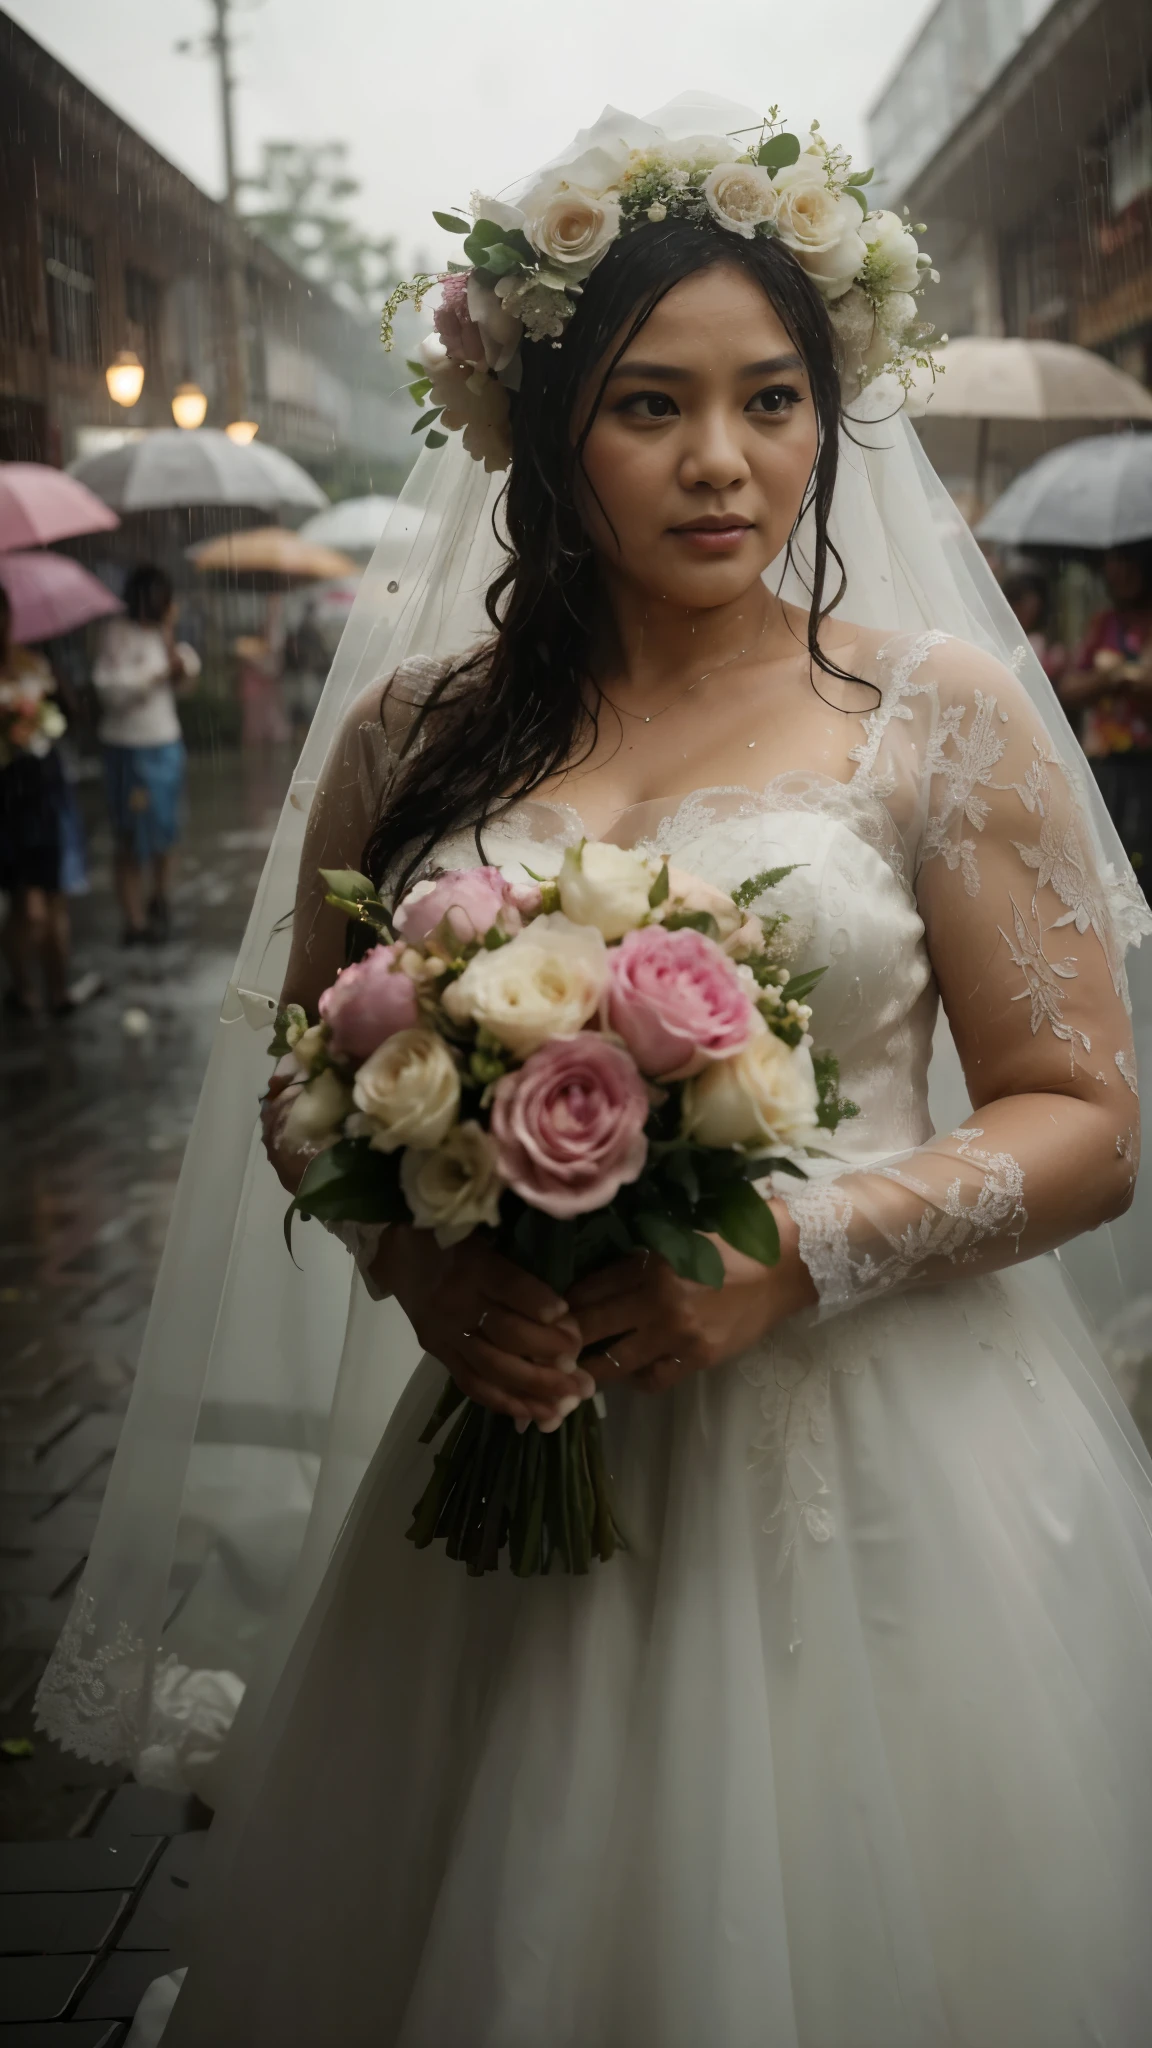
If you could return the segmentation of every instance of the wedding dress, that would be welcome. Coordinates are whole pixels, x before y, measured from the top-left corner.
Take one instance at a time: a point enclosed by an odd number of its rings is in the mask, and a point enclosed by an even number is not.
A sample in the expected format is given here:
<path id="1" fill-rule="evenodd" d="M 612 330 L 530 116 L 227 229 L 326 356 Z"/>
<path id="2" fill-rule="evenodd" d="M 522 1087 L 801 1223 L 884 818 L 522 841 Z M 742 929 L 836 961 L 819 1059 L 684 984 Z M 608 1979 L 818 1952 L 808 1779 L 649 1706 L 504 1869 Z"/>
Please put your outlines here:
<path id="1" fill-rule="evenodd" d="M 656 1399 L 612 1384 L 605 1432 L 628 1552 L 584 1579 L 472 1580 L 437 1547 L 417 1553 L 403 1537 L 431 1455 L 416 1439 L 443 1372 L 426 1358 L 398 1403 L 210 1851 L 199 1940 L 165 2048 L 639 2048 L 1138 2048 L 1152 2013 L 1152 1767 L 1144 1708 L 1152 1686 L 1152 1532 L 1147 1462 L 1055 1275 L 1027 1256 L 1111 1201 L 1131 1174 L 1134 1079 L 1110 913 L 1086 853 L 1074 794 L 1014 676 L 975 650 L 933 632 L 856 645 L 852 664 L 881 690 L 837 777 L 787 766 L 763 788 L 709 790 L 624 812 L 608 837 L 656 849 L 726 889 L 764 867 L 798 863 L 779 891 L 796 962 L 828 960 L 815 1020 L 861 1113 L 836 1134 L 835 1157 L 789 1198 L 821 1302 L 729 1365 Z M 1010 1044 L 1035 1059 L 1036 1089 L 932 1135 L 925 1081 L 941 985 L 972 1068 Z M 512 875 L 553 870 L 585 826 L 564 803 L 523 802 L 485 834 L 485 852 Z M 331 852 L 365 756 L 385 746 L 371 701 L 330 760 L 318 809 Z M 1081 1105 L 1051 1090 L 1073 1059 L 1089 1068 L 1114 1167 L 1085 1139 Z M 467 833 L 437 850 L 441 866 L 475 858 Z"/>

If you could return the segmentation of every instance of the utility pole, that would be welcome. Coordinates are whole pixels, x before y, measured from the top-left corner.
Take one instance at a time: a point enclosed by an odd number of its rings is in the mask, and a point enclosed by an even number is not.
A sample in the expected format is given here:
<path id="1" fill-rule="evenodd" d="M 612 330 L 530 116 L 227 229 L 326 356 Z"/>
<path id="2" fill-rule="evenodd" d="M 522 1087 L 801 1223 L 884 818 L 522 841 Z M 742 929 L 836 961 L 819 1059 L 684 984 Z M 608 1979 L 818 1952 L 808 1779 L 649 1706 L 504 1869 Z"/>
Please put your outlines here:
<path id="1" fill-rule="evenodd" d="M 248 411 L 247 378 L 247 302 L 244 269 L 242 230 L 240 224 L 234 126 L 234 81 L 232 72 L 229 21 L 230 0 L 212 0 L 216 28 L 208 40 L 217 62 L 225 177 L 225 205 L 229 220 L 227 283 L 230 323 L 230 346 L 228 352 L 228 410 L 230 422 L 245 419 Z"/>

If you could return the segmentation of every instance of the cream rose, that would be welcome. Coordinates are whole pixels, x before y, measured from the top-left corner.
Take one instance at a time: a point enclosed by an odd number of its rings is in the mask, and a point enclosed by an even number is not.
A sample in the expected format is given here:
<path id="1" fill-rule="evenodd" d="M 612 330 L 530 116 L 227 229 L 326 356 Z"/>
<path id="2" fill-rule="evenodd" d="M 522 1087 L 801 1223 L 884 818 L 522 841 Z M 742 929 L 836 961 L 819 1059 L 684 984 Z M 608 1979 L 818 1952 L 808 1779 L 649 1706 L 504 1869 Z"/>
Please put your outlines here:
<path id="1" fill-rule="evenodd" d="M 279 1133 L 281 1140 L 292 1148 L 319 1151 L 334 1142 L 344 1119 L 353 1108 L 353 1093 L 332 1068 L 326 1068 L 302 1087 L 284 1114 Z"/>
<path id="2" fill-rule="evenodd" d="M 707 912 L 716 920 L 720 941 L 726 941 L 739 931 L 744 921 L 744 914 L 728 894 L 697 876 L 669 865 L 669 895 L 653 914 L 657 921 L 664 922 L 671 912 Z"/>
<path id="3" fill-rule="evenodd" d="M 431 384 L 430 397 L 433 404 L 442 407 L 441 425 L 448 431 L 462 431 L 464 447 L 474 459 L 483 461 L 486 472 L 507 469 L 511 453 L 508 401 L 504 386 L 484 369 L 476 369 L 447 355 L 439 336 L 431 334 L 420 344 L 418 356 Z"/>
<path id="4" fill-rule="evenodd" d="M 400 1184 L 416 1226 L 432 1229 L 442 1249 L 461 1241 L 480 1223 L 495 1227 L 499 1220 L 499 1202 L 503 1184 L 498 1173 L 496 1149 L 487 1132 L 474 1120 L 455 1125 L 441 1144 L 432 1150 L 409 1148 L 400 1162 Z"/>
<path id="5" fill-rule="evenodd" d="M 728 162 L 717 165 L 709 174 L 702 187 L 709 208 L 721 225 L 744 238 L 753 238 L 757 225 L 774 220 L 777 208 L 777 195 L 770 174 L 759 165 Z"/>
<path id="6" fill-rule="evenodd" d="M 735 1057 L 714 1063 L 685 1085 L 682 1108 L 684 1133 L 703 1145 L 722 1147 L 765 1142 L 789 1147 L 804 1144 L 815 1129 L 818 1097 L 810 1053 L 805 1045 L 792 1050 L 765 1026 Z"/>
<path id="7" fill-rule="evenodd" d="M 505 306 L 495 287 L 474 270 L 467 279 L 467 308 L 469 317 L 480 332 L 487 368 L 496 373 L 505 370 L 514 357 L 522 336 L 522 323 Z"/>
<path id="8" fill-rule="evenodd" d="M 434 1031 L 418 1026 L 398 1031 L 381 1045 L 358 1069 L 353 1087 L 355 1103 L 369 1124 L 371 1148 L 389 1153 L 405 1145 L 428 1150 L 442 1143 L 457 1118 L 460 1100 L 460 1078 L 446 1043 Z"/>
<path id="9" fill-rule="evenodd" d="M 456 1022 L 472 1022 L 488 1031 L 518 1058 L 524 1059 L 547 1039 L 580 1031 L 597 1010 L 607 981 L 607 955 L 603 937 L 595 927 L 576 925 L 560 912 L 535 918 L 529 927 L 505 946 L 475 954 L 459 979 L 447 985 L 442 1006 Z"/>
<path id="10" fill-rule="evenodd" d="M 649 914 L 649 895 L 660 870 L 660 862 L 610 844 L 591 842 L 566 851 L 558 879 L 561 909 L 578 926 L 594 926 L 606 940 L 619 939 L 642 923 Z"/>
<path id="11" fill-rule="evenodd" d="M 861 230 L 862 219 L 858 203 L 846 194 L 838 195 L 828 188 L 823 157 L 806 152 L 794 165 L 783 167 L 775 176 L 776 207 L 775 222 L 777 232 L 828 298 L 835 298 L 846 292 L 866 261 L 867 251 Z"/>
<path id="12" fill-rule="evenodd" d="M 539 187 L 534 210 L 527 214 L 524 232 L 540 256 L 577 276 L 586 275 L 604 253 L 620 231 L 620 205 L 614 197 L 601 196 L 558 178 L 552 190 Z"/>
<path id="13" fill-rule="evenodd" d="M 870 288 L 879 295 L 913 293 L 921 281 L 918 244 L 911 231 L 897 214 L 888 210 L 881 210 L 864 221 L 860 231 L 867 249 L 867 280 Z"/>

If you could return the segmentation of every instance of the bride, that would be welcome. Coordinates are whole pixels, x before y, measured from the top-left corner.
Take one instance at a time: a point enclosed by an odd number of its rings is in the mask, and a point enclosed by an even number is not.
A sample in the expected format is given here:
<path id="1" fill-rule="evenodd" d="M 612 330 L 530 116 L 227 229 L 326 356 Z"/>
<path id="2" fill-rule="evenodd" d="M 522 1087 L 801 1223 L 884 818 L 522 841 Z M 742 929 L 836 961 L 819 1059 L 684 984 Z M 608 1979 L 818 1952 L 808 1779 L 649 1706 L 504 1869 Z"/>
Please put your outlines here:
<path id="1" fill-rule="evenodd" d="M 392 1333 L 402 1310 L 423 1349 L 332 1547 L 293 1596 L 228 1743 L 191 1968 L 164 2035 L 165 2048 L 703 2048 L 1135 2048 L 1148 2037 L 1152 1887 L 1152 1474 L 1056 1269 L 1029 1261 L 1123 1211 L 1136 1173 L 1137 1103 L 1122 954 L 1148 920 L 1039 670 L 996 658 L 1003 612 L 976 552 L 963 553 L 886 379 L 859 395 L 860 372 L 913 346 L 872 318 L 899 225 L 868 226 L 835 151 L 725 165 L 747 140 L 702 141 L 700 101 L 642 123 L 611 113 L 496 223 L 544 250 L 560 283 L 509 293 L 449 286 L 426 367 L 453 442 L 422 460 L 447 480 L 381 567 L 399 606 L 422 577 L 417 652 L 379 676 L 372 627 L 360 624 L 362 673 L 313 792 L 283 997 L 311 1011 L 343 962 L 344 930 L 317 870 L 364 865 L 386 892 L 484 857 L 520 880 L 586 837 L 660 850 L 724 889 L 759 869 L 794 864 L 777 891 L 796 965 L 828 961 L 813 1022 L 858 1110 L 807 1179 L 774 1190 L 783 1257 L 768 1270 L 726 1248 L 719 1292 L 678 1279 L 659 1257 L 625 1259 L 557 1296 L 471 1238 L 447 1252 L 414 1228 L 349 1232 L 365 1282 L 349 1324 L 360 1375 L 402 1384 Z M 416 1439 L 446 1368 L 476 1401 L 545 1428 L 569 1393 L 606 1394 L 605 1441 L 629 1549 L 586 1577 L 479 1580 L 403 1537 L 431 1455 Z M 114 1642 L 107 1616 L 109 1542 L 41 1699 L 45 1723 L 78 1746 L 115 1685 L 155 1740 L 154 1643 Z M 934 1135 L 926 1078 L 941 1002 L 962 1064 L 972 1112 Z M 493 492 L 507 430 L 511 457 L 486 637 L 463 634 Z M 268 1155 L 293 1189 L 309 1153 L 291 1140 L 292 1085 L 277 1082 L 263 1113 Z M 827 200 L 866 256 L 830 270 L 829 235 L 803 238 Z M 664 193 L 628 213 L 637 149 Z M 236 1317 L 234 1275 L 212 1314 Z M 286 1254 L 264 1285 L 290 1287 Z M 257 908 L 262 947 L 278 907 Z"/>

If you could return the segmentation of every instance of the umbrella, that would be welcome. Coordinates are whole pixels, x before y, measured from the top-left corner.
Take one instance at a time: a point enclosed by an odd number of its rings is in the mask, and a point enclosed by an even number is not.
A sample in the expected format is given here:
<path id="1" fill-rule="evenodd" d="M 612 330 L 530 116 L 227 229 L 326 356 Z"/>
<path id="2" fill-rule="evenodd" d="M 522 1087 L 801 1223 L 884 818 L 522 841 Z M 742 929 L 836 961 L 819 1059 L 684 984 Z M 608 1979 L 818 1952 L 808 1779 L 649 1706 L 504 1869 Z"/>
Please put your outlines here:
<path id="1" fill-rule="evenodd" d="M 271 510 L 324 507 L 328 498 L 306 471 L 280 450 L 257 441 L 241 447 L 218 429 L 185 430 L 175 428 L 155 430 L 132 442 L 73 463 L 71 472 L 121 513 L 198 506 L 255 506 Z"/>
<path id="2" fill-rule="evenodd" d="M 908 409 L 918 423 L 927 448 L 938 469 L 971 473 L 977 502 L 982 509 L 988 493 L 988 474 L 993 462 L 1010 472 L 1095 422 L 1152 421 L 1152 396 L 1138 381 L 1092 351 L 1062 342 L 1015 337 L 963 336 L 932 351 L 944 373 L 934 381 L 928 371 L 915 372 Z"/>
<path id="3" fill-rule="evenodd" d="M 977 528 L 978 539 L 1014 546 L 1050 546 L 1071 549 L 1098 550 L 1152 538 L 1152 434 L 1120 433 L 1084 438 L 1043 456 L 1009 486 Z"/>
<path id="4" fill-rule="evenodd" d="M 124 607 L 102 582 L 71 558 L 46 551 L 42 552 L 11 552 L 0 554 L 0 580 L 8 594 L 12 613 L 11 638 L 16 644 L 35 642 L 60 635 L 98 618 L 120 612 Z"/>
<path id="5" fill-rule="evenodd" d="M 371 555 L 382 535 L 397 501 L 381 494 L 345 499 L 308 518 L 299 529 L 301 537 L 364 558 Z"/>
<path id="6" fill-rule="evenodd" d="M 115 512 L 87 487 L 68 474 L 44 464 L 15 462 L 0 464 L 0 550 L 32 547 L 75 535 L 116 528 L 120 522 Z"/>
<path id="7" fill-rule="evenodd" d="M 264 527 L 244 530 L 202 542 L 186 551 L 198 570 L 233 580 L 241 579 L 249 586 L 280 591 L 302 581 L 335 579 L 356 573 L 356 565 L 348 555 L 306 540 L 286 528 Z"/>

